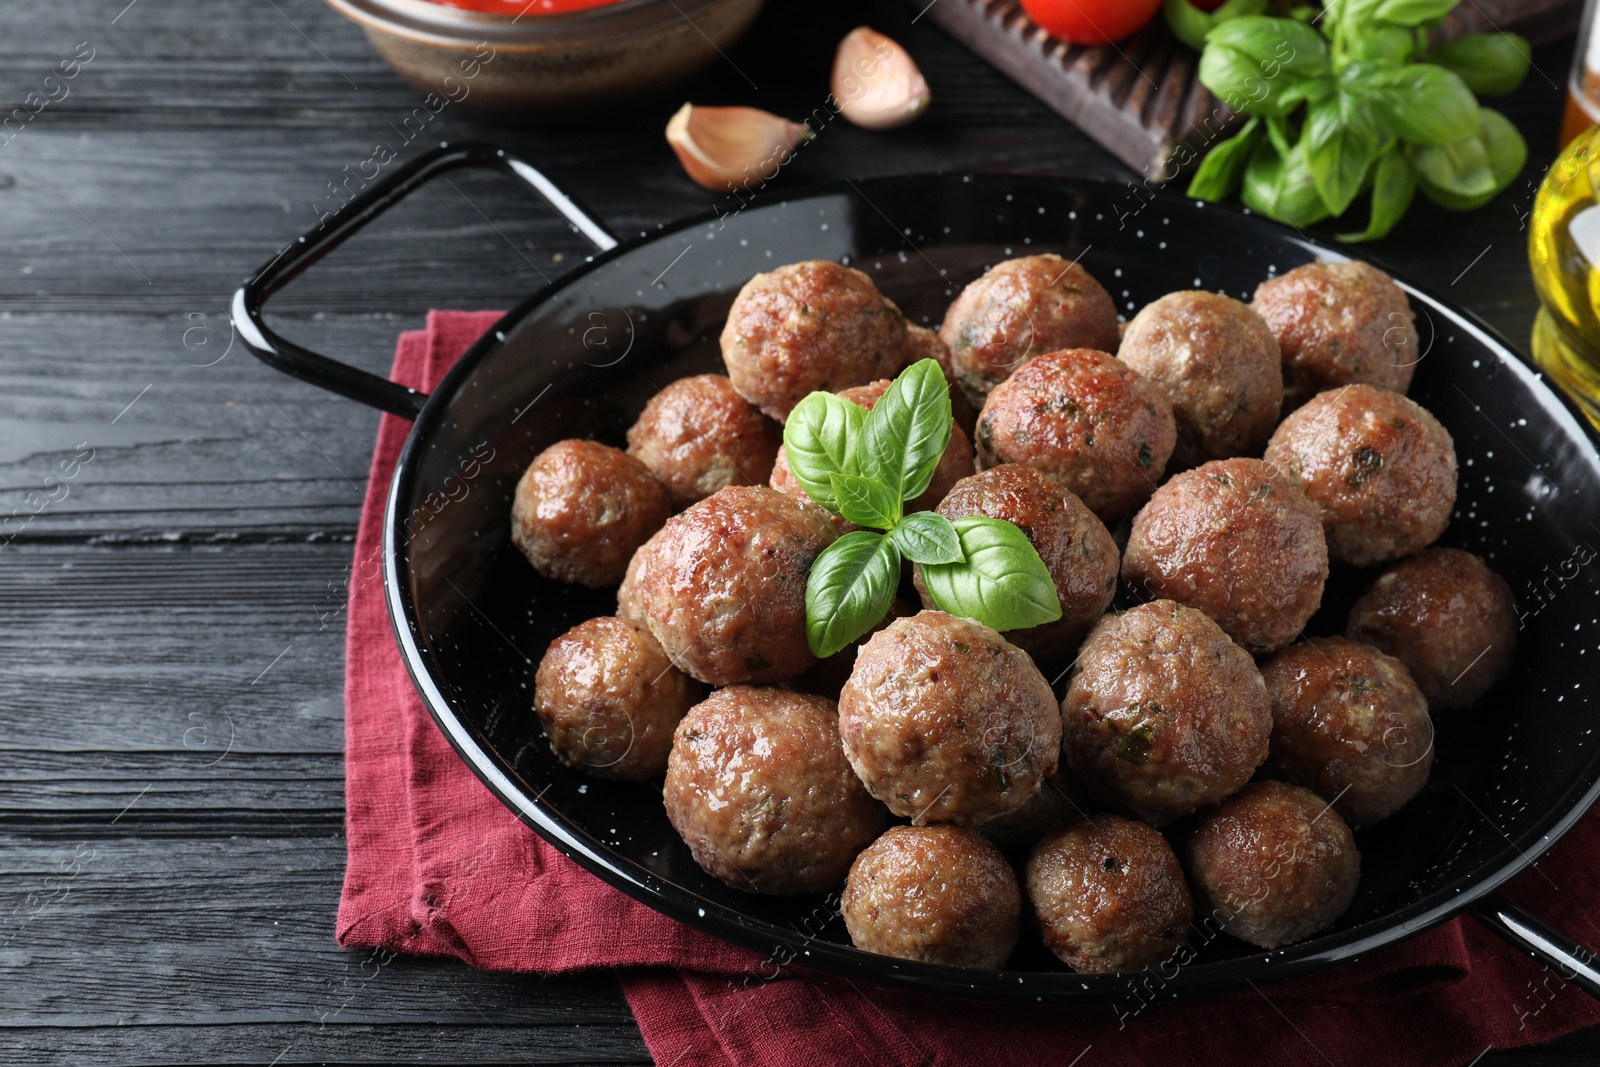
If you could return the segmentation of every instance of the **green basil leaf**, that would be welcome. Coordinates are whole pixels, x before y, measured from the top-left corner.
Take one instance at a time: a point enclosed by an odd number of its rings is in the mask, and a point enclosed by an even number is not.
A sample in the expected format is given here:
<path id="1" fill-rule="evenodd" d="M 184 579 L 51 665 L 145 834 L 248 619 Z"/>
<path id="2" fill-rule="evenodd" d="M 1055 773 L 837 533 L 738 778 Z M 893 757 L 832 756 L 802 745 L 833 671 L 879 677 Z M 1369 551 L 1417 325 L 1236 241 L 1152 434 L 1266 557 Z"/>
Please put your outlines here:
<path id="1" fill-rule="evenodd" d="M 1403 151 L 1397 146 L 1390 149 L 1379 161 L 1375 169 L 1369 223 L 1365 232 L 1339 235 L 1340 240 L 1354 243 L 1380 239 L 1387 234 L 1402 217 L 1412 201 L 1417 184 L 1417 178 Z"/>
<path id="2" fill-rule="evenodd" d="M 1472 92 L 1480 96 L 1500 96 L 1511 92 L 1520 85 L 1531 65 L 1531 50 L 1527 40 L 1515 34 L 1494 33 L 1469 35 L 1444 44 L 1428 53 L 1428 60 L 1456 73 Z"/>
<path id="3" fill-rule="evenodd" d="M 1280 116 L 1271 116 L 1266 121 L 1266 127 L 1270 141 L 1281 156 L 1286 156 L 1292 151 L 1294 144 L 1288 124 L 1287 119 Z"/>
<path id="4" fill-rule="evenodd" d="M 1204 158 L 1195 173 L 1186 194 L 1193 198 L 1211 201 L 1221 201 L 1232 195 L 1238 188 L 1260 129 L 1260 119 L 1252 117 L 1243 126 L 1238 133 L 1214 146 Z"/>
<path id="5" fill-rule="evenodd" d="M 838 505 L 838 513 L 847 520 L 858 525 L 875 529 L 889 529 L 900 519 L 901 501 L 893 491 L 876 480 L 852 474 L 832 474 L 830 479 L 833 495 Z"/>
<path id="6" fill-rule="evenodd" d="M 1212 15 L 1197 8 L 1188 0 L 1165 0 L 1163 12 L 1166 23 L 1179 40 L 1198 51 L 1204 48 L 1206 34 L 1216 25 Z"/>
<path id="7" fill-rule="evenodd" d="M 1482 206 L 1517 178 L 1527 160 L 1527 146 L 1520 133 L 1511 122 L 1498 112 L 1487 108 L 1481 108 L 1479 139 L 1483 142 L 1494 184 L 1492 190 L 1472 196 L 1466 196 L 1435 185 L 1430 181 L 1423 181 L 1423 192 L 1431 199 L 1447 209 L 1461 211 L 1469 210 Z"/>
<path id="8" fill-rule="evenodd" d="M 843 649 L 872 629 L 889 612 L 899 580 L 901 563 L 898 550 L 887 536 L 867 531 L 852 531 L 832 543 L 816 559 L 809 574 L 806 590 L 806 630 L 808 643 L 814 655 L 824 659 Z"/>
<path id="9" fill-rule="evenodd" d="M 1291 83 L 1277 98 L 1278 105 L 1292 111 L 1295 104 L 1302 102 L 1317 102 L 1329 97 L 1336 91 L 1337 83 L 1336 79 L 1330 75 L 1323 75 Z"/>
<path id="10" fill-rule="evenodd" d="M 837 473 L 852 474 L 859 472 L 855 458 L 867 412 L 862 407 L 831 393 L 813 392 L 803 399 L 792 411 L 784 427 L 784 448 L 791 472 L 813 501 L 837 513 L 838 505 L 832 493 L 830 476 Z"/>
<path id="11" fill-rule="evenodd" d="M 1315 187 L 1329 213 L 1336 216 L 1343 214 L 1359 193 L 1371 167 L 1383 150 L 1385 138 L 1369 108 L 1356 94 L 1341 90 L 1332 97 L 1309 107 L 1304 130 L 1305 154 Z"/>
<path id="12" fill-rule="evenodd" d="M 1285 94 L 1296 82 L 1322 77 L 1331 71 L 1326 43 L 1315 28 L 1290 20 L 1248 15 L 1218 24 L 1208 35 L 1198 70 L 1199 80 L 1234 111 L 1264 115 L 1285 115 L 1295 107 L 1295 99 L 1285 100 Z"/>
<path id="13" fill-rule="evenodd" d="M 859 473 L 888 487 L 896 496 L 896 518 L 900 501 L 913 499 L 925 492 L 952 436 L 952 418 L 948 383 L 936 360 L 922 359 L 901 372 L 865 418 L 857 451 Z"/>
<path id="14" fill-rule="evenodd" d="M 1316 186 L 1305 157 L 1305 143 L 1302 139 L 1287 156 L 1281 156 L 1269 140 L 1258 144 L 1247 167 L 1241 191 L 1241 200 L 1254 211 L 1293 226 L 1305 226 L 1325 218 L 1328 213 Z"/>
<path id="15" fill-rule="evenodd" d="M 923 582 L 934 605 L 947 613 L 969 617 L 1000 632 L 1057 621 L 1061 616 L 1059 597 L 1048 569 L 1022 531 L 1008 521 L 975 515 L 954 521 L 966 562 L 920 566 Z"/>
<path id="16" fill-rule="evenodd" d="M 1409 158 L 1426 192 L 1432 190 L 1469 199 L 1492 194 L 1496 188 L 1495 178 L 1490 166 L 1485 142 L 1477 135 L 1442 145 L 1413 145 L 1409 151 Z"/>
<path id="17" fill-rule="evenodd" d="M 936 512 L 926 511 L 908 515 L 892 529 L 891 535 L 902 555 L 913 562 L 921 564 L 947 564 L 963 562 L 965 558 L 956 529 L 949 519 Z"/>
<path id="18" fill-rule="evenodd" d="M 1416 27 L 1444 18 L 1457 4 L 1459 0 L 1380 0 L 1370 6 L 1370 18 L 1397 27 Z"/>
<path id="19" fill-rule="evenodd" d="M 1373 80 L 1369 100 L 1381 121 L 1404 140 L 1414 144 L 1440 145 L 1475 136 L 1479 121 L 1477 100 L 1465 83 L 1453 72 L 1433 64 L 1413 63 Z"/>
<path id="20" fill-rule="evenodd" d="M 1268 6 L 1268 0 L 1230 0 L 1208 13 L 1195 6 L 1190 0 L 1164 0 L 1164 17 L 1169 27 L 1178 39 L 1198 51 L 1203 49 L 1206 36 L 1216 25 L 1231 19 L 1264 13 Z"/>
<path id="21" fill-rule="evenodd" d="M 1280 70 L 1295 78 L 1312 77 L 1328 73 L 1331 69 L 1327 42 L 1316 29 L 1293 20 L 1258 16 L 1247 16 L 1222 22 L 1207 36 L 1207 44 L 1240 52 L 1262 64 L 1261 71 L 1274 79 Z"/>
<path id="22" fill-rule="evenodd" d="M 1345 44 L 1345 54 L 1351 60 L 1357 62 L 1374 62 L 1395 65 L 1403 64 L 1412 58 L 1416 50 L 1415 37 L 1410 30 L 1397 26 L 1373 27 L 1368 33 L 1358 34 Z"/>

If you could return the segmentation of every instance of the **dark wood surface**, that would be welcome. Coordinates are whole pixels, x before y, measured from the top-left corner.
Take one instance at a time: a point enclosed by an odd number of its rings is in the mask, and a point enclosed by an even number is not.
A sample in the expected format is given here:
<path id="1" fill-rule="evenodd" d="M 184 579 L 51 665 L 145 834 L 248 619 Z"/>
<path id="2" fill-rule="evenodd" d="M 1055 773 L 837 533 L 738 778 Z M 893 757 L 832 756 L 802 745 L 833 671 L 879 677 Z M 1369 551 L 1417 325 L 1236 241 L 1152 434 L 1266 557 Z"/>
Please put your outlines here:
<path id="1" fill-rule="evenodd" d="M 604 975 L 550 981 L 481 974 L 456 965 L 341 952 L 331 938 L 342 870 L 342 590 L 375 428 L 375 414 L 272 373 L 230 346 L 225 300 L 244 274 L 313 222 L 328 181 L 369 155 L 421 101 L 371 53 L 359 31 L 316 0 L 204 5 L 174 0 L 7 0 L 0 12 L 0 113 L 20 104 L 83 41 L 95 54 L 59 99 L 0 144 L 0 516 L 37 507 L 48 476 L 84 441 L 94 456 L 34 518 L 0 533 L 0 1063 L 641 1063 L 649 1057 L 614 983 Z M 884 136 L 832 123 L 783 174 L 785 186 L 842 176 L 966 167 L 1126 175 L 1112 157 L 896 0 L 842 5 L 774 4 L 747 40 L 694 83 L 610 117 L 551 131 L 493 129 L 447 108 L 428 136 L 498 136 L 549 168 L 625 236 L 712 206 L 713 198 L 682 177 L 660 134 L 679 103 L 748 103 L 799 116 L 823 100 L 834 41 L 863 19 L 903 40 L 926 70 L 935 103 L 921 124 Z M 386 368 L 397 331 L 420 326 L 427 307 L 502 307 L 586 252 L 578 237 L 497 177 L 465 175 L 414 200 L 282 294 L 275 319 L 290 336 L 374 370 Z M 1534 149 L 1525 179 L 1474 216 L 1450 216 L 1422 204 L 1374 254 L 1477 310 L 1520 346 L 1533 316 L 1521 220 L 1551 150 L 1568 54 L 1560 45 L 1541 49 L 1526 87 L 1504 105 Z M 1482 1058 L 1483 1064 L 1575 1064 L 1600 1057 L 1600 1035 L 1577 1035 L 1547 1049 Z"/>

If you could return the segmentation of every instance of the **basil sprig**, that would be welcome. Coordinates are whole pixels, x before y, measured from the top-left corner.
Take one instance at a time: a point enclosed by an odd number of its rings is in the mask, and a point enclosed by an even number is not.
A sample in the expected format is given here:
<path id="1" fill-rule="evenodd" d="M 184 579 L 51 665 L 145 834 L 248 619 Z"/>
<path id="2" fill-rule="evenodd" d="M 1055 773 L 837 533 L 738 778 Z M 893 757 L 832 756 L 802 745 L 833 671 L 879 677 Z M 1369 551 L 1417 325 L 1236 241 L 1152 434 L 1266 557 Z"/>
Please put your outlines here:
<path id="1" fill-rule="evenodd" d="M 948 386 L 937 362 L 925 358 L 903 371 L 869 412 L 833 393 L 811 392 L 791 413 L 784 431 L 785 456 L 797 481 L 813 501 L 863 529 L 845 534 L 818 556 L 806 581 L 807 637 L 812 652 L 822 658 L 844 649 L 873 628 L 890 611 L 904 559 L 921 565 L 930 598 L 940 610 L 974 619 L 999 631 L 1034 626 L 1062 617 L 1054 582 L 1037 551 L 1018 528 L 1005 520 L 977 517 L 952 522 L 936 512 L 905 513 L 905 503 L 925 493 L 951 437 L 952 423 Z"/>
<path id="2" fill-rule="evenodd" d="M 1193 176 L 1188 194 L 1202 200 L 1220 200 L 1237 193 L 1252 210 L 1297 227 L 1346 214 L 1365 193 L 1371 192 L 1367 226 L 1338 236 L 1345 241 L 1369 241 L 1385 236 L 1406 212 L 1417 189 L 1448 210 L 1479 207 L 1514 181 L 1527 159 L 1526 143 L 1508 121 L 1478 104 L 1477 95 L 1501 95 L 1514 89 L 1528 72 L 1531 54 L 1525 39 L 1497 32 L 1464 37 L 1428 51 L 1427 32 L 1440 25 L 1457 0 L 1328 0 L 1319 19 L 1310 8 L 1294 8 L 1291 18 L 1271 18 L 1235 8 L 1240 17 L 1218 18 L 1180 9 L 1188 0 L 1169 0 L 1168 20 L 1187 40 L 1205 30 L 1198 76 L 1232 110 L 1251 117 L 1237 134 L 1214 145 Z"/>

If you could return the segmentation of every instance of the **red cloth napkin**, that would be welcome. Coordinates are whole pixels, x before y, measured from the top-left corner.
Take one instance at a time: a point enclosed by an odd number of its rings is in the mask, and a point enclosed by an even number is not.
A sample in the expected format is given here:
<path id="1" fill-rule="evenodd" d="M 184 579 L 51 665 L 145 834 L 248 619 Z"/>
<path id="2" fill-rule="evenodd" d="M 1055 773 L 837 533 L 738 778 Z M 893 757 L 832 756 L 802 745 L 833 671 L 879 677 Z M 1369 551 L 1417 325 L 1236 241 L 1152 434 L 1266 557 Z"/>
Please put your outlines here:
<path id="1" fill-rule="evenodd" d="M 384 498 L 409 422 L 383 416 L 357 540 L 348 610 L 346 702 L 348 864 L 336 930 L 341 945 L 452 957 L 485 969 L 548 974 L 599 967 L 615 968 L 650 1049 L 662 1067 L 747 1064 L 780 1067 L 861 1063 L 874 1065 L 1059 1063 L 1064 1065 L 1293 1063 L 1442 1065 L 1467 1063 L 1487 1050 L 1542 1042 L 1600 1021 L 1600 1005 L 1469 920 L 1458 920 L 1354 963 L 1294 981 L 1211 999 L 1171 1001 L 1155 987 L 1116 1006 L 1008 1006 L 931 997 L 807 973 L 702 935 L 639 904 L 585 872 L 533 834 L 479 783 L 433 725 L 406 675 L 387 620 L 378 568 Z M 1590 816 L 1516 886 L 1514 897 L 1589 944 L 1600 944 L 1600 817 Z M 401 335 L 392 378 L 428 390 L 499 313 L 432 312 L 426 330 Z"/>

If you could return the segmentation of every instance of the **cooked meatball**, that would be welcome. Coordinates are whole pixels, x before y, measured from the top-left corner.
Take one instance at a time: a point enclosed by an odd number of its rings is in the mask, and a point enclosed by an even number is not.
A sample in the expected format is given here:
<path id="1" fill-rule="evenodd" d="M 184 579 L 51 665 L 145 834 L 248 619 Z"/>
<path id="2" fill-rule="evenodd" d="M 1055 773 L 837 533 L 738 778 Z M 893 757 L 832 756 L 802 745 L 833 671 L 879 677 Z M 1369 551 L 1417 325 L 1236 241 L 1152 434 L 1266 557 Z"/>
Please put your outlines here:
<path id="1" fill-rule="evenodd" d="M 1391 566 L 1375 580 L 1350 611 L 1345 636 L 1377 647 L 1402 661 L 1434 712 L 1469 706 L 1509 673 L 1516 648 L 1518 622 L 1513 595 L 1507 583 L 1478 557 L 1456 548 L 1426 549 Z"/>
<path id="2" fill-rule="evenodd" d="M 1325 637 L 1294 645 L 1274 655 L 1261 668 L 1272 704 L 1273 726 L 1268 771 L 1272 776 L 1310 789 L 1326 798 L 1347 821 L 1360 825 L 1378 822 L 1406 805 L 1426 784 L 1434 757 L 1432 728 L 1426 701 L 1401 662 L 1372 647 L 1337 637 Z"/>
<path id="3" fill-rule="evenodd" d="M 1186 940 L 1193 913 L 1193 904 L 1177 855 L 1160 833 L 1147 825 L 1112 814 L 1099 814 L 1058 831 L 1040 841 L 1027 861 L 1024 877 L 1026 890 L 1047 948 L 1076 972 L 1089 973 L 1136 970 L 1165 961 Z"/>
<path id="4" fill-rule="evenodd" d="M 1402 393 L 1409 387 L 1419 357 L 1413 312 L 1405 292 L 1384 272 L 1364 262 L 1311 263 L 1259 284 L 1251 307 L 1264 319 L 1277 339 L 1283 360 L 1285 412 L 1291 411 L 1322 390 L 1353 383 L 1366 383 Z"/>
<path id="5" fill-rule="evenodd" d="M 949 385 L 953 420 L 970 438 L 975 426 L 977 409 L 958 384 L 949 349 L 936 331 L 921 326 L 907 323 L 907 354 L 905 360 L 906 367 L 925 358 L 934 359 L 940 366 Z"/>
<path id="6" fill-rule="evenodd" d="M 827 512 L 765 487 L 728 487 L 675 516 L 640 549 L 619 592 L 619 614 L 643 621 L 678 668 L 710 685 L 777 681 L 795 676 L 816 662 L 807 642 L 805 588 L 813 560 L 837 537 Z"/>
<path id="7" fill-rule="evenodd" d="M 1092 796 L 1159 826 L 1238 791 L 1267 757 L 1272 718 L 1266 687 L 1250 655 L 1233 643 L 1217 624 L 1200 612 L 1170 601 L 1155 601 L 1101 620 L 1084 643 L 1063 704 L 1064 750 L 1070 769 Z"/>
<path id="8" fill-rule="evenodd" d="M 1086 269 L 1053 253 L 1002 261 L 966 287 L 947 310 L 939 335 L 950 350 L 955 379 L 976 403 L 981 405 L 989 392 L 1034 356 L 1065 349 L 1084 348 L 1115 352 L 1118 342 L 1117 312 L 1111 297 Z"/>
<path id="9" fill-rule="evenodd" d="M 1069 660 L 1089 629 L 1105 613 L 1115 594 L 1119 556 L 1116 544 L 1103 524 L 1083 503 L 1034 469 L 1016 464 L 1003 464 L 957 482 L 936 511 L 952 520 L 981 515 L 1015 523 L 1034 546 L 1054 580 L 1062 613 L 1060 621 L 1009 632 L 1007 639 L 1029 654 L 1042 669 L 1050 670 L 1057 660 Z M 933 607 L 917 567 L 914 578 L 924 606 Z"/>
<path id="10" fill-rule="evenodd" d="M 895 375 L 902 368 L 907 346 L 905 318 L 898 308 L 880 293 L 867 274 L 828 261 L 814 260 L 783 266 L 770 273 L 756 275 L 742 288 L 730 310 L 721 338 L 721 351 L 731 382 L 740 395 L 776 420 L 783 421 L 797 404 L 814 390 L 837 391 Z"/>
<path id="11" fill-rule="evenodd" d="M 1217 919 L 1230 935 L 1267 949 L 1305 939 L 1332 924 L 1347 910 L 1357 890 L 1361 858 L 1346 822 L 1323 799 L 1305 788 L 1276 781 L 1251 783 L 1233 797 L 1202 815 L 1187 845 L 1188 868 L 1200 910 Z"/>
<path id="12" fill-rule="evenodd" d="M 1110 524 L 1132 512 L 1155 491 L 1174 446 L 1176 430 L 1170 402 L 1156 386 L 1109 354 L 1087 348 L 1038 355 L 991 392 L 979 417 L 976 434 L 978 468 L 982 470 L 1004 463 L 1021 463 L 1033 467 L 1079 497 L 1100 519 Z"/>
<path id="13" fill-rule="evenodd" d="M 675 380 L 652 398 L 628 432 L 629 454 L 642 461 L 665 485 L 675 508 L 682 509 L 729 485 L 765 485 L 782 442 L 781 428 L 743 399 L 723 375 L 707 374 Z"/>
<path id="14" fill-rule="evenodd" d="M 976 830 L 1008 855 L 1017 854 L 1024 856 L 1047 834 L 1065 827 L 1093 810 L 1093 806 L 1062 762 L 1055 775 L 1046 781 L 1038 793 L 1018 808 L 977 825 Z"/>
<path id="15" fill-rule="evenodd" d="M 1018 941 L 1022 897 L 1012 868 L 996 848 L 977 833 L 959 826 L 893 826 L 858 856 L 850 870 L 841 903 L 842 916 L 855 947 L 871 952 L 928 963 L 991 970 L 1001 969 Z"/>
<path id="16" fill-rule="evenodd" d="M 953 425 L 950 441 L 936 468 L 926 491 L 905 505 L 905 512 L 933 510 L 958 480 L 971 474 L 974 468 L 973 449 L 964 431 L 957 425 Z M 786 453 L 780 450 L 771 473 L 770 485 L 774 489 L 802 499 L 809 499 L 790 469 Z M 885 379 L 867 385 L 844 390 L 838 395 L 870 411 L 893 384 Z"/>
<path id="17" fill-rule="evenodd" d="M 1205 612 L 1239 645 L 1256 655 L 1291 643 L 1319 607 L 1328 571 L 1328 553 L 1318 512 L 1297 485 L 1258 459 L 1215 460 L 1178 475 L 1162 486 L 1134 519 L 1121 569 L 1125 583 L 1149 596 L 1170 599 Z"/>
<path id="18" fill-rule="evenodd" d="M 1451 436 L 1428 411 L 1397 393 L 1363 384 L 1322 392 L 1284 420 L 1269 442 L 1264 459 L 1300 485 L 1321 514 L 1331 559 L 1358 567 L 1388 561 L 1424 548 L 1440 536 L 1448 524 L 1456 497 L 1457 463 Z"/>
<path id="19" fill-rule="evenodd" d="M 843 880 L 856 854 L 882 832 L 888 815 L 853 775 L 841 752 L 832 701 L 775 687 L 733 686 L 716 691 L 685 714 L 674 735 L 663 792 L 667 815 L 701 868 L 733 887 L 766 895 L 827 891 Z"/>
<path id="20" fill-rule="evenodd" d="M 1171 401 L 1177 425 L 1173 462 L 1186 468 L 1211 459 L 1260 454 L 1278 419 L 1283 398 L 1282 361 L 1277 342 L 1266 322 L 1248 306 L 1225 295 L 1200 291 L 1173 292 L 1144 307 L 1127 326 L 1117 357 L 1158 386 Z"/>
<path id="21" fill-rule="evenodd" d="M 569 439 L 557 443 L 538 455 L 523 474 L 515 490 L 512 509 L 511 540 L 542 576 L 597 588 L 618 584 L 635 550 L 661 528 L 673 511 L 666 490 L 645 465 L 618 449 L 585 440 Z"/>
<path id="22" fill-rule="evenodd" d="M 927 611 L 895 622 L 872 637 L 859 652 L 853 672 L 841 692 L 839 728 L 846 756 L 868 789 L 894 812 L 920 825 L 944 821 L 972 825 L 1017 808 L 1035 794 L 1058 767 L 1061 721 L 1050 686 L 1026 654 L 980 623 L 938 611 Z"/>
<path id="23" fill-rule="evenodd" d="M 602 616 L 577 625 L 551 643 L 540 662 L 536 676 L 535 709 L 557 757 L 567 765 L 600 777 L 635 780 L 654 780 L 665 771 L 674 728 L 688 708 L 701 698 L 703 687 L 674 667 L 656 640 L 638 622 Z"/>

